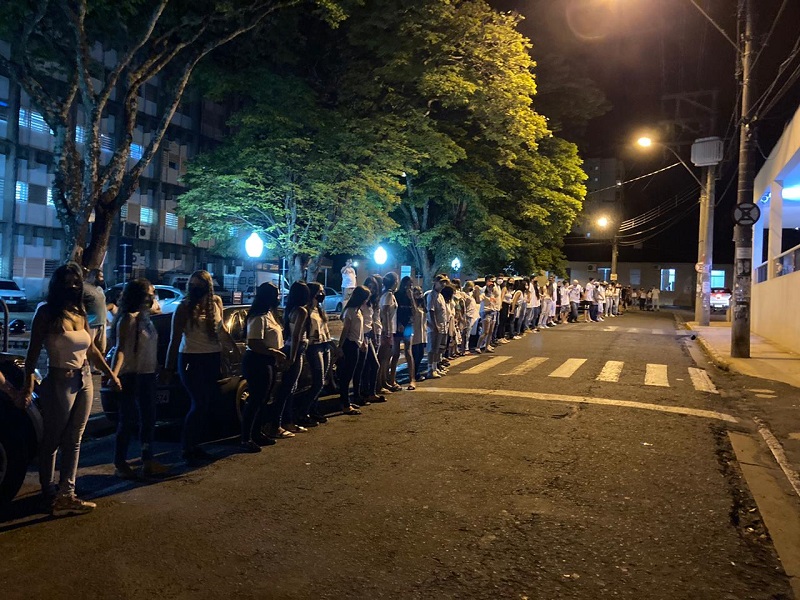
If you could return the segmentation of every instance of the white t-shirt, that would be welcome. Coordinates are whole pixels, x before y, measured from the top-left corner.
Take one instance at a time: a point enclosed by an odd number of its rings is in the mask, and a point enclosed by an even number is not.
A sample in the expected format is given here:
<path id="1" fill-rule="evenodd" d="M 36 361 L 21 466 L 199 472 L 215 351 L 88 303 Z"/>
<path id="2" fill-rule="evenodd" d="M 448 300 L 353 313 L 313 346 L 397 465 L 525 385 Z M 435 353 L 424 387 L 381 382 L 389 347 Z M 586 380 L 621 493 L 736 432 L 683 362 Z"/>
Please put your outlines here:
<path id="1" fill-rule="evenodd" d="M 248 321 L 247 328 L 247 339 L 263 340 L 268 347 L 273 349 L 280 350 L 284 347 L 283 329 L 271 311 L 265 314 L 253 317 Z"/>
<path id="2" fill-rule="evenodd" d="M 385 312 L 386 316 L 385 322 L 381 320 L 381 323 L 384 328 L 388 327 L 388 331 L 384 331 L 383 334 L 387 336 L 392 335 L 397 331 L 397 311 L 398 305 L 394 292 L 388 291 L 383 293 L 380 299 L 380 308 L 382 313 Z"/>
<path id="3" fill-rule="evenodd" d="M 570 302 L 576 302 L 576 303 L 580 302 L 582 291 L 583 291 L 580 285 L 574 284 L 569 287 L 568 296 Z"/>
<path id="4" fill-rule="evenodd" d="M 155 373 L 158 369 L 157 352 L 158 334 L 149 317 L 149 316 L 140 315 L 134 318 L 135 328 L 133 334 L 126 338 L 126 343 L 123 349 L 125 360 L 119 374 L 137 373 L 142 374 L 148 374 Z M 117 340 L 120 339 L 119 328 L 122 324 L 122 319 L 117 326 Z"/>
<path id="5" fill-rule="evenodd" d="M 206 317 L 204 312 L 201 312 L 196 325 L 190 314 L 189 316 L 182 337 L 179 349 L 180 353 L 197 354 L 212 353 L 221 352 L 222 347 L 218 337 L 215 339 L 209 336 L 206 324 Z M 222 315 L 219 306 L 216 301 L 212 304 L 214 312 L 213 316 L 214 326 L 214 330 L 218 333 L 222 325 Z"/>
<path id="6" fill-rule="evenodd" d="M 345 266 L 342 270 L 342 289 L 355 288 L 356 286 L 356 273 L 354 268 Z"/>
<path id="7" fill-rule="evenodd" d="M 355 342 L 360 345 L 364 341 L 363 332 L 364 334 L 363 320 L 363 316 L 360 310 L 353 308 L 349 308 L 344 310 L 343 317 L 345 320 L 350 319 L 350 326 L 347 332 L 346 339 Z"/>

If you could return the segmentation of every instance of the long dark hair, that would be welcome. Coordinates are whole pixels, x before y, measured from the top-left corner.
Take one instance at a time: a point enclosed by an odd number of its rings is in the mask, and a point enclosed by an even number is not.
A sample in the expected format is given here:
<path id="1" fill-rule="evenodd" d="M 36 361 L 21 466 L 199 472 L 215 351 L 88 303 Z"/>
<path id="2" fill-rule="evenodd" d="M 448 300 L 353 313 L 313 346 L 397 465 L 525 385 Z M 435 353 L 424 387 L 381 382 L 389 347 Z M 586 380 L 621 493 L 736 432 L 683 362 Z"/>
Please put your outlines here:
<path id="1" fill-rule="evenodd" d="M 77 263 L 69 262 L 55 269 L 48 286 L 48 292 L 46 300 L 48 312 L 48 329 L 59 332 L 63 332 L 63 322 L 69 311 L 85 317 L 86 313 L 83 301 L 83 274 L 82 269 Z M 78 289 L 74 291 L 67 286 L 67 279 L 71 276 L 77 277 L 80 285 Z"/>
<path id="2" fill-rule="evenodd" d="M 413 280 L 409 275 L 402 278 L 395 296 L 396 295 L 398 306 L 414 306 L 414 301 L 412 292 L 413 284 Z"/>
<path id="3" fill-rule="evenodd" d="M 285 335 L 288 336 L 290 332 L 290 321 L 293 313 L 300 307 L 304 307 L 308 304 L 310 296 L 309 286 L 303 281 L 295 281 L 291 286 L 289 292 L 286 305 L 284 309 L 284 325 Z"/>
<path id="4" fill-rule="evenodd" d="M 205 323 L 208 336 L 211 340 L 218 340 L 218 333 L 216 328 L 215 315 L 215 310 L 213 288 L 213 280 L 209 272 L 204 270 L 197 270 L 191 274 L 186 287 L 188 293 L 186 298 L 182 302 L 186 303 L 189 313 L 191 322 L 198 327 L 200 323 L 200 316 L 205 314 Z M 199 279 L 201 282 L 198 287 L 202 289 L 203 294 L 195 296 L 191 293 L 191 283 L 192 279 Z"/>
<path id="5" fill-rule="evenodd" d="M 374 308 L 378 308 L 381 294 L 382 282 L 382 277 L 375 275 L 377 276 L 369 276 L 365 281 L 364 285 L 370 293 L 369 300 L 369 305 Z"/>
<path id="6" fill-rule="evenodd" d="M 279 305 L 279 291 L 277 287 L 270 282 L 266 282 L 259 285 L 256 289 L 255 297 L 245 319 L 245 339 L 247 336 L 247 329 L 250 319 L 272 312 L 277 321 L 278 318 L 277 309 Z"/>
<path id="7" fill-rule="evenodd" d="M 111 340 L 114 345 L 117 341 L 117 325 L 124 315 L 139 311 L 147 298 L 149 290 L 152 285 L 148 279 L 144 278 L 137 278 L 126 283 L 118 302 L 118 310 L 114 317 L 111 326 Z M 138 327 L 137 329 L 137 335 L 134 347 L 134 353 L 138 348 Z"/>
<path id="8" fill-rule="evenodd" d="M 370 291 L 367 287 L 363 286 L 359 286 L 354 289 L 352 294 L 345 307 L 345 309 L 352 308 L 359 309 L 370 296 Z"/>
<path id="9" fill-rule="evenodd" d="M 323 285 L 317 282 L 309 282 L 308 286 L 310 294 L 308 305 L 310 311 L 315 300 L 321 291 L 324 296 L 324 289 Z M 321 303 L 317 302 L 316 310 L 324 323 L 328 321 L 327 315 Z"/>

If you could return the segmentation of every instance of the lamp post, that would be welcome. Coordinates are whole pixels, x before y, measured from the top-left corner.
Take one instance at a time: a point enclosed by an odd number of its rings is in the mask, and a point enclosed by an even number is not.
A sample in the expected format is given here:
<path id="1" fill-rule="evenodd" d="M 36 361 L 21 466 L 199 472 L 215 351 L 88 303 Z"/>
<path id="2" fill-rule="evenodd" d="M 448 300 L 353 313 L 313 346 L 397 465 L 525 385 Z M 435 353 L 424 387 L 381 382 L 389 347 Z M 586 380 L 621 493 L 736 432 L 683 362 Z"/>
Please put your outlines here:
<path id="1" fill-rule="evenodd" d="M 642 136 L 636 143 L 645 148 L 657 145 L 670 151 L 696 181 L 700 187 L 700 214 L 698 234 L 698 261 L 696 265 L 697 277 L 695 305 L 695 321 L 702 326 L 708 326 L 710 322 L 710 276 L 713 263 L 713 233 L 715 194 L 715 166 L 721 161 L 723 152 L 722 141 L 715 137 L 697 139 L 692 147 L 692 163 L 705 169 L 704 175 L 706 182 L 702 181 L 678 154 L 670 146 Z"/>
<path id="2" fill-rule="evenodd" d="M 387 262 L 388 258 L 388 254 L 385 248 L 379 245 L 375 250 L 373 254 L 373 259 L 375 263 L 379 266 L 383 266 Z"/>
<path id="3" fill-rule="evenodd" d="M 612 244 L 611 270 L 610 279 L 611 281 L 615 281 L 618 279 L 617 274 L 618 252 L 618 230 L 613 231 Z M 608 227 L 611 223 L 611 220 L 605 216 L 601 216 L 596 222 L 598 226 L 604 229 Z"/>

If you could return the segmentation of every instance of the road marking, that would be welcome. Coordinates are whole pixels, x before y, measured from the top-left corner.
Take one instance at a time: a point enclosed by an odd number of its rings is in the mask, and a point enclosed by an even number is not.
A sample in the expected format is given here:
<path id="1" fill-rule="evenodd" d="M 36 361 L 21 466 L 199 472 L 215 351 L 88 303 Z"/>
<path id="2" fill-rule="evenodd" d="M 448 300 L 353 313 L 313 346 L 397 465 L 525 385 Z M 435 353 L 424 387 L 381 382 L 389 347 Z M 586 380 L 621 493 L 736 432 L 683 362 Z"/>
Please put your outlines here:
<path id="1" fill-rule="evenodd" d="M 773 394 L 774 392 L 773 390 L 767 389 L 757 389 L 749 388 L 748 391 L 765 394 Z"/>
<path id="2" fill-rule="evenodd" d="M 667 373 L 667 365 L 659 364 L 646 364 L 645 385 L 665 387 L 669 387 L 669 383 Z"/>
<path id="3" fill-rule="evenodd" d="M 718 391 L 705 370 L 697 368 L 689 367 L 689 375 L 696 390 L 715 394 L 719 394 Z"/>
<path id="4" fill-rule="evenodd" d="M 785 454 L 783 447 L 761 419 L 754 417 L 753 419 L 757 426 L 761 436 L 770 449 L 775 459 L 781 468 L 798 496 L 800 496 L 800 476 L 791 466 Z"/>
<path id="5" fill-rule="evenodd" d="M 657 335 L 663 335 L 667 333 L 665 330 L 661 329 L 652 329 L 652 334 Z"/>
<path id="6" fill-rule="evenodd" d="M 597 381 L 614 382 L 618 382 L 625 362 L 617 361 L 607 361 L 596 379 Z"/>
<path id="7" fill-rule="evenodd" d="M 629 333 L 639 333 L 642 331 L 638 328 L 630 328 L 626 331 Z"/>
<path id="8" fill-rule="evenodd" d="M 605 332 L 613 332 L 618 330 L 620 328 L 617 326 L 607 326 L 602 330 Z"/>
<path id="9" fill-rule="evenodd" d="M 534 357 L 525 361 L 510 371 L 502 375 L 517 375 L 524 374 L 532 370 L 549 359 L 546 357 Z"/>
<path id="10" fill-rule="evenodd" d="M 464 374 L 479 374 L 491 369 L 504 362 L 513 358 L 509 356 L 497 356 L 489 359 L 462 372 Z"/>
<path id="11" fill-rule="evenodd" d="M 572 376 L 588 359 L 578 359 L 572 358 L 567 360 L 555 370 L 549 374 L 549 377 L 568 378 Z"/>
<path id="12" fill-rule="evenodd" d="M 479 396 L 486 396 L 505 397 L 512 400 L 522 398 L 532 400 L 587 404 L 606 406 L 613 406 L 698 417 L 725 421 L 732 423 L 739 423 L 734 416 L 715 411 L 674 406 L 666 406 L 654 404 L 594 397 L 547 394 L 546 393 L 465 388 L 426 387 L 422 385 L 417 387 L 416 393 L 429 393 L 456 394 L 463 398 Z"/>

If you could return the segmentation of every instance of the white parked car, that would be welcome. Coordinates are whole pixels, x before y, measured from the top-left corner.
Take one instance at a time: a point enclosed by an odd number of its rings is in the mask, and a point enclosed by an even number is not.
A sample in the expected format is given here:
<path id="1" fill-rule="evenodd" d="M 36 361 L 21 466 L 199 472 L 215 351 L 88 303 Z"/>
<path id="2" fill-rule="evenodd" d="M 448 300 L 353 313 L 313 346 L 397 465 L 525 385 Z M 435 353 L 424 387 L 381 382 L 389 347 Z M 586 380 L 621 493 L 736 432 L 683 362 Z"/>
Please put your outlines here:
<path id="1" fill-rule="evenodd" d="M 323 305 L 323 309 L 328 313 L 341 313 L 343 308 L 343 297 L 341 293 L 329 287 L 325 287 L 324 289 L 326 296 Z"/>
<path id="2" fill-rule="evenodd" d="M 162 313 L 173 313 L 185 295 L 183 291 L 173 286 L 159 285 L 154 285 L 157 298 Z M 125 284 L 118 284 L 106 290 L 106 302 L 109 303 L 117 304 Z"/>
<path id="3" fill-rule="evenodd" d="M 10 279 L 0 279 L 0 299 L 5 301 L 10 311 L 23 311 L 27 310 L 27 298 L 23 289 L 22 291 L 15 281 Z"/>

